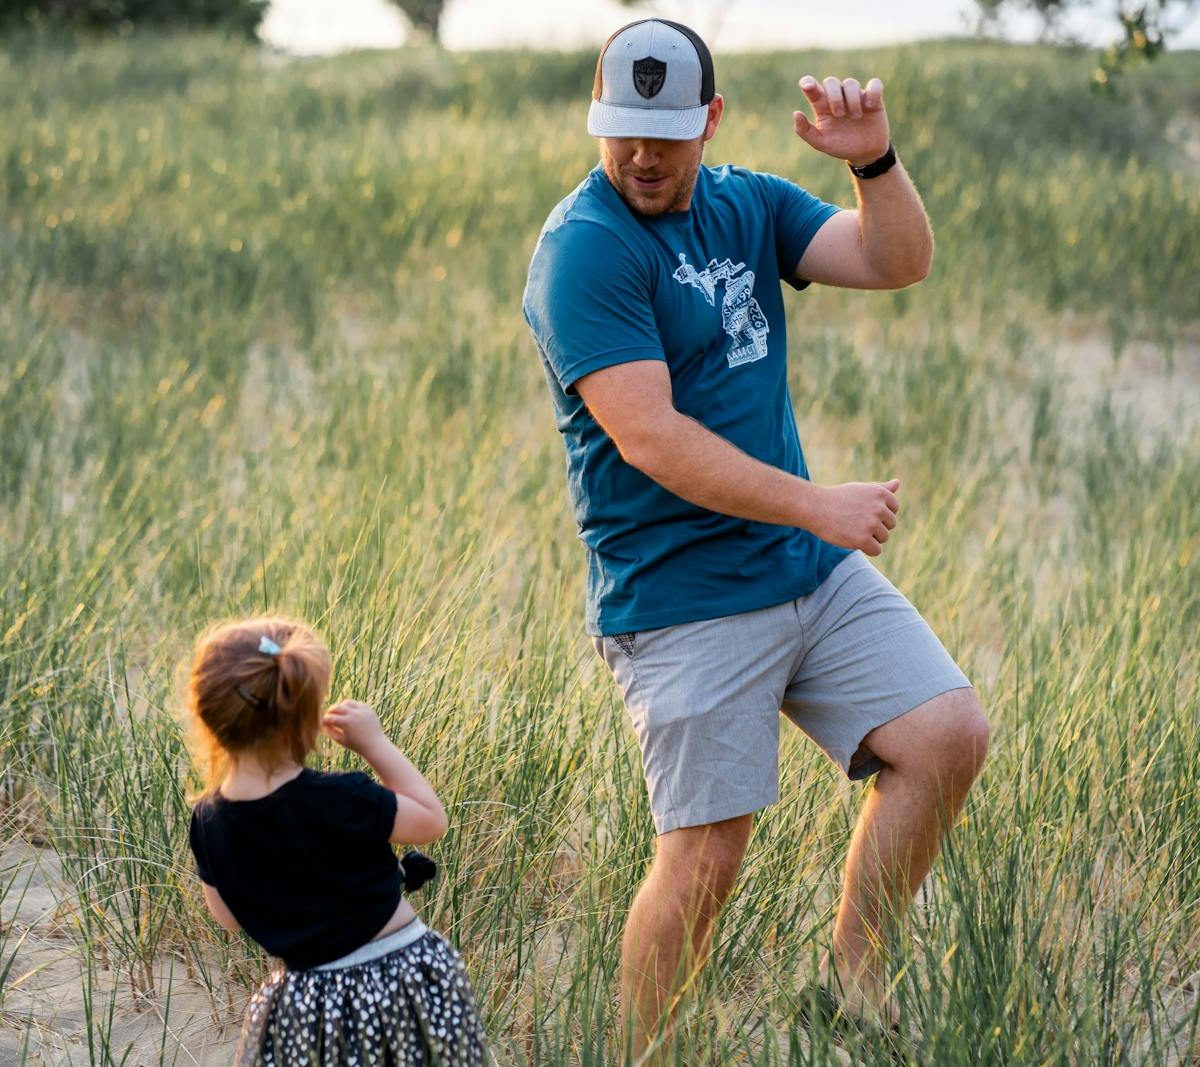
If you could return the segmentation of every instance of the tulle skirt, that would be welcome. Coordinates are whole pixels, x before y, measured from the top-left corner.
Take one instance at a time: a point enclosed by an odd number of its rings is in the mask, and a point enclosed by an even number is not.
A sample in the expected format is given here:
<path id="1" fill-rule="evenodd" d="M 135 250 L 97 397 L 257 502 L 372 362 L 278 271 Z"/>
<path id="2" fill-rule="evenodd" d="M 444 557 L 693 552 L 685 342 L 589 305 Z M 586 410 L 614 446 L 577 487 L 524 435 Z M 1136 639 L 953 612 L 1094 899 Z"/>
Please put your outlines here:
<path id="1" fill-rule="evenodd" d="M 485 1067 L 486 1045 L 472 990 L 460 955 L 437 933 L 416 920 L 401 930 L 322 967 L 292 971 L 280 968 L 263 983 L 247 1008 L 235 1061 L 238 1067 L 298 1067 L 309 1064 L 327 1067 Z"/>

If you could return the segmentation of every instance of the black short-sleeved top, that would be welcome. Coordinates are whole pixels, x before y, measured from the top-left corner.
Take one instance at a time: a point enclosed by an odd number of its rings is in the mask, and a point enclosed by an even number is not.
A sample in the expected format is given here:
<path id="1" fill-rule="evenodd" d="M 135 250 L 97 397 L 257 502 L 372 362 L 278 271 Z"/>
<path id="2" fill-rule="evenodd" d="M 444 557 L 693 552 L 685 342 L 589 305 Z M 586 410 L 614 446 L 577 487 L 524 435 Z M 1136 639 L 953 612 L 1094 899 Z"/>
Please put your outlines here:
<path id="1" fill-rule="evenodd" d="M 292 969 L 308 968 L 337 959 L 372 939 L 392 916 L 402 896 L 402 878 L 397 857 L 389 842 L 397 809 L 396 795 L 363 773 L 325 773 L 306 768 L 299 775 L 260 799 L 230 801 L 217 792 L 205 796 L 194 808 L 188 832 L 199 878 L 215 888 L 247 934 Z"/>

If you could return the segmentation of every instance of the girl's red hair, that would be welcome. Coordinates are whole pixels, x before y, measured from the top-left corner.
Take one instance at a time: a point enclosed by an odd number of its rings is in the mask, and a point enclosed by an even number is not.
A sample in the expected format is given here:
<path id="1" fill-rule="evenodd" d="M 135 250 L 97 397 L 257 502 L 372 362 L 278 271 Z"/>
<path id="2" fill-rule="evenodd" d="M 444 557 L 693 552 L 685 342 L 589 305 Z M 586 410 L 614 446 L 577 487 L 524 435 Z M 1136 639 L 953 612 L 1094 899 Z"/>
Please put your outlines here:
<path id="1" fill-rule="evenodd" d="M 188 684 L 187 703 L 192 719 L 193 746 L 208 789 L 215 790 L 228 772 L 230 759 L 244 753 L 252 755 L 271 770 L 291 760 L 303 764 L 318 739 L 321 710 L 330 688 L 331 664 L 328 649 L 307 626 L 286 618 L 266 617 L 218 624 L 207 631 L 197 641 Z M 259 650 L 264 637 L 280 647 L 276 655 Z"/>

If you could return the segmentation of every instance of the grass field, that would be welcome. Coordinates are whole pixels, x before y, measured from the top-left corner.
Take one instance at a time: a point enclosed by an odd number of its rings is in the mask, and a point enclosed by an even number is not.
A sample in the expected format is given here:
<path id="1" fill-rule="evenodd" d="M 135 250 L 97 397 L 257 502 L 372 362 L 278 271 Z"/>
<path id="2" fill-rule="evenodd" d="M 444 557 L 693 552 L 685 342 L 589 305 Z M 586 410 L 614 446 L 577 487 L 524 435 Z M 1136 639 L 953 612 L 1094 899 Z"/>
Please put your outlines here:
<path id="1" fill-rule="evenodd" d="M 614 988 L 620 926 L 653 840 L 635 743 L 614 688 L 582 633 L 582 567 L 544 382 L 519 309 L 525 269 L 541 220 L 595 161 L 584 127 L 591 56 L 443 56 L 419 49 L 295 63 L 209 37 L 91 44 L 10 41 L 0 53 L 0 850 L 0 1061 L 110 1064 L 226 1062 L 242 1005 L 269 961 L 202 915 L 185 839 L 191 777 L 178 723 L 178 671 L 199 628 L 215 618 L 277 609 L 312 621 L 335 654 L 335 694 L 369 700 L 446 799 L 452 830 L 433 850 L 445 872 L 418 908 L 465 952 L 501 1064 L 610 1064 L 618 1060 Z M 897 146 L 926 200 L 938 240 L 934 274 L 915 290 L 888 295 L 815 290 L 790 299 L 791 383 L 810 465 L 818 482 L 902 477 L 903 521 L 881 561 L 973 677 L 995 727 L 992 756 L 949 850 L 923 889 L 897 972 L 897 994 L 922 1043 L 914 1064 L 1187 1064 L 1200 1057 L 1200 55 L 1174 54 L 1131 75 L 1116 101 L 1089 93 L 1090 54 L 950 42 L 867 52 L 723 58 L 717 67 L 728 115 L 707 156 L 782 173 L 834 201 L 852 196 L 844 167 L 805 148 L 789 131 L 800 73 L 883 76 Z M 762 814 L 708 974 L 678 1036 L 679 1065 L 844 1063 L 828 1040 L 800 1037 L 794 1000 L 826 938 L 847 834 L 860 799 L 801 737 L 788 736 L 782 754 L 783 801 Z"/>

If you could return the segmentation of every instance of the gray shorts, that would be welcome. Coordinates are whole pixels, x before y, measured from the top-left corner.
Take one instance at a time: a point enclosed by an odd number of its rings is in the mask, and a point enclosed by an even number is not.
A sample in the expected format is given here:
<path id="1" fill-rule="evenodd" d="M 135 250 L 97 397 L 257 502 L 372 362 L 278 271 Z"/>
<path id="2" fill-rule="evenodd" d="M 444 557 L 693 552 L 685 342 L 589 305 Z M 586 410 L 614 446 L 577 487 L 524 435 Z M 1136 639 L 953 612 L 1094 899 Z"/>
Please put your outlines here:
<path id="1" fill-rule="evenodd" d="M 871 731 L 941 693 L 971 685 L 918 612 L 861 553 L 849 555 L 811 595 L 753 612 L 593 640 L 619 684 L 639 742 L 655 827 L 659 834 L 751 813 L 778 800 L 779 711 L 816 742 L 851 779 L 868 778 L 883 766 L 862 740 Z"/>

